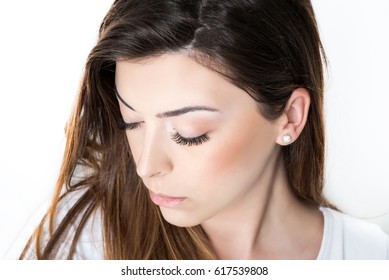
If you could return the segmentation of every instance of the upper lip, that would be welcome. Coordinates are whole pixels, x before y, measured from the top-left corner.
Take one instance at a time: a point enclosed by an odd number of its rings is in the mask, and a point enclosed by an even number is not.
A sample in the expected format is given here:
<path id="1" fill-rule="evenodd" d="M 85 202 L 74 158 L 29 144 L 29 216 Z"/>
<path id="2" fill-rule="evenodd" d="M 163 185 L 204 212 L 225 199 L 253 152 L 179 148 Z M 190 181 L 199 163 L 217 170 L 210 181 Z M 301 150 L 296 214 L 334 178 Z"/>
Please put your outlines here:
<path id="1" fill-rule="evenodd" d="M 151 193 L 157 196 L 163 197 L 166 198 L 175 198 L 179 199 L 184 198 L 186 197 L 173 196 L 160 193 L 152 192 L 154 191 L 150 190 Z"/>

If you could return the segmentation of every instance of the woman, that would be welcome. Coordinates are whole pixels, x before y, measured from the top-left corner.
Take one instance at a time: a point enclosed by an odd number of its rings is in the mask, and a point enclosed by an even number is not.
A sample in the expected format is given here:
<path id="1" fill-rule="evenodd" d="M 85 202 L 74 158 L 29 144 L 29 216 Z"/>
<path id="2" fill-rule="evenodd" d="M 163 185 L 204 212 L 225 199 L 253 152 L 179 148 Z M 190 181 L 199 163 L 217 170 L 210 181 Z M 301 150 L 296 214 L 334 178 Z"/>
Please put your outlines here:
<path id="1" fill-rule="evenodd" d="M 389 237 L 376 227 L 339 213 L 323 196 L 324 140 L 323 107 L 323 63 L 325 59 L 311 3 L 307 0 L 215 1 L 153 1 L 119 0 L 114 3 L 101 25 L 98 42 L 89 56 L 76 106 L 67 127 L 67 145 L 52 207 L 23 252 L 21 258 L 57 259 L 107 258 L 111 259 L 389 259 Z"/>

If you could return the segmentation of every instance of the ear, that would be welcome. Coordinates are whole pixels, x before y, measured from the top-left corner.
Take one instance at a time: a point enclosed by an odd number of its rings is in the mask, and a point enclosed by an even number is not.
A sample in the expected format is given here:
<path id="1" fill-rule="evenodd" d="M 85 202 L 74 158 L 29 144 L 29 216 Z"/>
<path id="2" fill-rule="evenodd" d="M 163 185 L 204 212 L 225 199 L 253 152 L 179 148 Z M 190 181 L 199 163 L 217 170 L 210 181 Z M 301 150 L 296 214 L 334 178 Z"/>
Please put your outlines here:
<path id="1" fill-rule="evenodd" d="M 310 96 L 308 90 L 304 88 L 299 88 L 294 90 L 289 99 L 285 107 L 284 112 L 280 117 L 279 130 L 279 134 L 276 141 L 278 144 L 283 146 L 288 145 L 295 141 L 299 136 L 303 129 L 306 123 L 309 111 L 310 105 Z"/>

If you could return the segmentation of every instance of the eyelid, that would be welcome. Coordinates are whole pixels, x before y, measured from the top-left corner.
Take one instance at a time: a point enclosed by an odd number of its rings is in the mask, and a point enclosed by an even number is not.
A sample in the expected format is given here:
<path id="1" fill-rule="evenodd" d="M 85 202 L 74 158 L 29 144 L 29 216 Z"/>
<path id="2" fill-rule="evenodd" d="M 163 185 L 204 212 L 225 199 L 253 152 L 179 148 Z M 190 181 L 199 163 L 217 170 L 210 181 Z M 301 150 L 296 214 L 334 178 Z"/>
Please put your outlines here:
<path id="1" fill-rule="evenodd" d="M 189 137 L 184 137 L 181 135 L 175 130 L 174 131 L 171 135 L 171 139 L 175 142 L 180 145 L 189 146 L 197 146 L 202 144 L 210 140 L 210 138 L 207 133 L 202 134 L 202 135 L 195 137 L 187 138 Z M 120 130 L 132 130 L 140 127 L 143 122 L 126 123 L 122 118 L 118 122 L 118 126 Z"/>
<path id="2" fill-rule="evenodd" d="M 143 122 L 139 122 L 127 123 L 121 118 L 118 122 L 118 126 L 120 130 L 130 130 L 138 128 L 141 124 Z"/>
<path id="3" fill-rule="evenodd" d="M 171 135 L 171 139 L 178 144 L 182 145 L 191 146 L 197 146 L 202 144 L 210 140 L 210 138 L 207 133 L 201 135 L 196 137 L 188 138 L 182 136 L 176 131 Z"/>

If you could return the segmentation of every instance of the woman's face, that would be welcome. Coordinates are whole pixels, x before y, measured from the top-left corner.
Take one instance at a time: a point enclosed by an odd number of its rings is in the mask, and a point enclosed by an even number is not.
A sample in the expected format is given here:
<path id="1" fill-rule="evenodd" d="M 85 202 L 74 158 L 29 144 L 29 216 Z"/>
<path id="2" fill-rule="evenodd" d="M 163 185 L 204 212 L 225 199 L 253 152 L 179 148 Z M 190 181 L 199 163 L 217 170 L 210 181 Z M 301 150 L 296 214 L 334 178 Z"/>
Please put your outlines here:
<path id="1" fill-rule="evenodd" d="M 116 65 L 116 84 L 122 116 L 127 128 L 126 134 L 137 169 L 137 173 L 142 179 L 150 194 L 151 200 L 159 206 L 164 217 L 169 223 L 179 226 L 192 226 L 197 225 L 233 209 L 239 205 L 252 203 L 253 197 L 261 187 L 262 172 L 277 148 L 276 139 L 279 131 L 275 123 L 267 120 L 260 114 L 256 102 L 245 92 L 232 84 L 220 75 L 199 64 L 184 54 L 170 54 L 143 61 L 119 61 Z"/>

